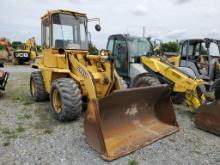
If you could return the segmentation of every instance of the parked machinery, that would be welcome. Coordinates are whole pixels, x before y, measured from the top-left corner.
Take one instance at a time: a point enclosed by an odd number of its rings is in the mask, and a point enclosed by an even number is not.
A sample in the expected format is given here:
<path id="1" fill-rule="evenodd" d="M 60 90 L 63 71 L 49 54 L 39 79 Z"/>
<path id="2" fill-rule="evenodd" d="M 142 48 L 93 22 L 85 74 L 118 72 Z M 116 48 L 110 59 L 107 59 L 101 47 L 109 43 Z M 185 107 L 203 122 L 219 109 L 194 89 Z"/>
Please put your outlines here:
<path id="1" fill-rule="evenodd" d="M 25 63 L 28 62 L 33 62 L 34 60 L 37 56 L 37 47 L 35 39 L 35 37 L 33 37 L 29 39 L 23 44 L 22 44 L 20 48 L 14 51 L 13 56 L 13 62 L 15 65 L 18 64 L 20 65 Z"/>
<path id="2" fill-rule="evenodd" d="M 106 50 L 101 51 L 100 55 L 89 55 L 87 39 L 88 33 L 87 27 L 88 19 L 86 15 L 81 13 L 63 10 L 50 11 L 42 17 L 42 36 L 43 56 L 38 59 L 37 63 L 32 67 L 40 70 L 31 74 L 30 83 L 30 89 L 32 97 L 36 101 L 46 101 L 50 96 L 50 101 L 52 109 L 57 119 L 61 121 L 67 121 L 77 119 L 80 115 L 82 110 L 83 104 L 87 106 L 84 123 L 84 127 L 86 138 L 91 147 L 100 153 L 105 160 L 112 160 L 131 152 L 177 131 L 178 126 L 172 104 L 169 95 L 169 88 L 165 85 L 124 90 L 124 82 L 120 78 L 114 68 L 114 64 Z M 100 26 L 96 24 L 96 30 L 100 31 Z"/>
<path id="3" fill-rule="evenodd" d="M 13 56 L 12 53 L 12 48 L 10 42 L 7 38 L 0 38 L 0 45 L 2 45 L 4 47 L 8 54 L 7 53 L 6 58 L 4 55 L 0 55 L 0 67 L 4 67 L 4 63 L 5 61 L 9 62 L 12 61 Z"/>
<path id="4" fill-rule="evenodd" d="M 219 109 L 220 109 L 218 101 L 214 101 L 220 99 L 220 81 L 218 78 L 214 84 L 207 83 L 207 81 L 197 77 L 192 69 L 188 67 L 177 67 L 171 63 L 170 59 L 160 55 L 154 55 L 152 48 L 151 42 L 146 38 L 138 37 L 134 37 L 127 35 L 113 35 L 109 37 L 109 38 L 107 47 L 110 51 L 114 60 L 115 65 L 119 75 L 123 77 L 129 85 L 130 87 L 134 87 L 153 86 L 161 84 L 169 84 L 171 91 L 183 95 L 186 102 L 193 109 L 197 112 L 195 123 L 197 127 L 211 132 L 220 135 L 220 114 Z M 210 88 L 214 91 L 215 95 L 215 99 L 210 97 Z M 205 44 L 208 49 L 209 46 L 209 42 Z"/>

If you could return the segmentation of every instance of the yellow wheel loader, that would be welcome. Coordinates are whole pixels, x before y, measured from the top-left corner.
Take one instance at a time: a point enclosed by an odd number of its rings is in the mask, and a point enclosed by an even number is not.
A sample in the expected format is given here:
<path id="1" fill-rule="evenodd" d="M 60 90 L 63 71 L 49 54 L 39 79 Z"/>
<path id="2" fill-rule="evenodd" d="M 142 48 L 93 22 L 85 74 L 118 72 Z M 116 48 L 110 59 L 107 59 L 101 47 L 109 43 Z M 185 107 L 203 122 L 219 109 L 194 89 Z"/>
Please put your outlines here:
<path id="1" fill-rule="evenodd" d="M 197 77 L 192 69 L 188 67 L 178 67 L 176 60 L 181 58 L 174 56 L 170 58 L 164 58 L 164 56 L 158 55 L 154 55 L 153 48 L 151 43 L 148 38 L 136 37 L 135 36 L 116 34 L 118 35 L 111 35 L 108 40 L 107 48 L 111 53 L 111 55 L 114 60 L 115 67 L 120 76 L 124 78 L 129 86 L 130 87 L 156 86 L 162 84 L 168 84 L 172 92 L 184 97 L 184 99 L 189 106 L 197 112 L 196 116 L 195 121 L 196 126 L 200 128 L 216 134 L 220 135 L 220 101 L 215 101 L 220 99 L 220 79 L 217 79 L 214 83 L 210 83 L 201 78 Z M 211 95 L 214 90 L 215 99 Z M 209 47 L 208 43 L 206 47 Z"/>
<path id="2" fill-rule="evenodd" d="M 33 67 L 39 70 L 32 73 L 30 80 L 30 89 L 32 97 L 36 101 L 45 101 L 50 97 L 51 108 L 58 120 L 63 121 L 67 121 L 76 119 L 80 116 L 83 107 L 83 103 L 87 105 L 87 109 L 84 119 L 84 128 L 87 141 L 91 147 L 101 154 L 104 160 L 110 160 L 116 159 L 177 131 L 178 126 L 172 104 L 169 95 L 169 89 L 166 85 L 162 85 L 153 87 L 146 87 L 135 89 L 123 89 L 125 85 L 116 72 L 108 51 L 104 50 L 100 52 L 100 55 L 88 55 L 88 48 L 87 39 L 88 33 L 87 28 L 87 24 L 89 20 L 85 14 L 71 11 L 61 10 L 50 11 L 42 17 L 42 37 L 43 55 Z M 96 25 L 96 30 L 100 31 L 100 25 Z"/>

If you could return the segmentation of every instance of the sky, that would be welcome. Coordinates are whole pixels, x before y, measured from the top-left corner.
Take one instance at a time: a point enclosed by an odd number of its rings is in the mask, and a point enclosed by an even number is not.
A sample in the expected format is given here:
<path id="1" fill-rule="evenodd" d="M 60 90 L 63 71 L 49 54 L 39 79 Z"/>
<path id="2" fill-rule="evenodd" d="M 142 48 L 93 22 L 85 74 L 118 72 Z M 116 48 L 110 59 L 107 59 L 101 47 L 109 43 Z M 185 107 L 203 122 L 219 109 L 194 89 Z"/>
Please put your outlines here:
<path id="1" fill-rule="evenodd" d="M 92 36 L 92 42 L 99 48 L 105 48 L 106 46 L 108 36 L 112 34 L 127 33 L 134 35 L 141 36 L 143 33 L 143 28 L 145 25 L 145 35 L 157 39 L 163 40 L 164 42 L 179 39 L 208 37 L 213 38 L 220 39 L 220 0 L 131 0 L 63 0 L 7 0 L 1 1 L 0 20 L 0 37 L 6 37 L 13 41 L 18 40 L 23 42 L 29 38 L 35 36 L 38 44 L 40 44 L 41 36 L 41 26 L 40 17 L 45 14 L 47 10 L 66 9 L 86 13 L 88 18 L 100 18 L 102 28 L 101 32 L 95 32 L 94 27 L 95 23 L 89 23 L 89 30 Z"/>

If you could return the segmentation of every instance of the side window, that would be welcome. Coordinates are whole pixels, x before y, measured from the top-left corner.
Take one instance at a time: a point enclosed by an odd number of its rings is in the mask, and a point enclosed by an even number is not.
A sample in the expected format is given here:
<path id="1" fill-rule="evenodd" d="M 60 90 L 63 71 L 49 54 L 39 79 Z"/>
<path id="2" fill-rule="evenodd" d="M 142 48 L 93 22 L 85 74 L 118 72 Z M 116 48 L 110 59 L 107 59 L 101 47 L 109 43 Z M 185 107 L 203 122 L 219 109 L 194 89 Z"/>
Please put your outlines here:
<path id="1" fill-rule="evenodd" d="M 49 27 L 49 21 L 50 20 L 46 19 L 42 21 L 42 32 L 41 36 L 42 34 L 41 38 L 41 42 L 43 43 L 41 43 L 43 47 L 50 47 L 50 36 L 49 32 L 50 34 Z"/>
<path id="2" fill-rule="evenodd" d="M 188 50 L 187 49 L 188 44 L 186 43 L 184 43 L 182 50 L 182 56 L 181 54 L 182 57 L 191 56 L 193 55 L 193 50 L 194 46 L 193 45 L 189 45 Z M 188 51 L 188 52 L 187 53 L 187 51 Z"/>
<path id="3" fill-rule="evenodd" d="M 200 43 L 198 43 L 195 47 L 195 56 L 200 56 Z"/>
<path id="4" fill-rule="evenodd" d="M 119 39 L 115 41 L 114 50 L 113 54 L 115 57 L 115 66 L 117 70 L 118 72 L 119 70 L 119 74 L 122 73 L 127 73 L 127 48 L 126 41 L 122 39 Z"/>
<path id="5" fill-rule="evenodd" d="M 213 56 L 220 56 L 218 45 L 214 43 L 211 43 L 210 46 L 210 55 Z"/>
<path id="6" fill-rule="evenodd" d="M 182 52 L 181 56 L 184 57 L 186 57 L 187 49 L 187 44 L 185 42 L 182 46 Z"/>
<path id="7" fill-rule="evenodd" d="M 127 54 L 127 50 L 126 41 L 124 40 L 116 40 L 115 42 L 114 55 L 117 56 L 126 56 Z"/>
<path id="8" fill-rule="evenodd" d="M 201 48 L 201 55 L 207 55 L 207 50 L 205 46 L 205 43 L 202 43 Z"/>
<path id="9" fill-rule="evenodd" d="M 107 48 L 110 52 L 111 54 L 113 52 L 114 40 L 115 39 L 110 39 L 108 43 Z"/>

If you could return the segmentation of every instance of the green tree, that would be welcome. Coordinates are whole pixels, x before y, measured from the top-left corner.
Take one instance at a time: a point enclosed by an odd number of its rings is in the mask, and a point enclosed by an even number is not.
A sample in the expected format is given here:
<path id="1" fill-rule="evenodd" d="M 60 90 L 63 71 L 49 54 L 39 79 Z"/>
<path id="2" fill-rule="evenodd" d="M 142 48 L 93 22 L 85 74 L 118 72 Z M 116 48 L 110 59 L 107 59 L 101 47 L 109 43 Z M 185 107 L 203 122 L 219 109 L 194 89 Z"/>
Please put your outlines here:
<path id="1" fill-rule="evenodd" d="M 172 52 L 176 53 L 179 52 L 180 46 L 178 42 L 179 41 L 174 41 L 176 42 L 171 42 L 163 43 L 161 48 L 162 52 Z"/>
<path id="2" fill-rule="evenodd" d="M 4 46 L 0 45 L 0 50 L 3 50 L 4 48 Z"/>
<path id="3" fill-rule="evenodd" d="M 24 44 L 20 41 L 13 41 L 12 43 L 12 47 L 13 49 L 17 49 L 23 45 Z"/>
<path id="4" fill-rule="evenodd" d="M 99 51 L 96 47 L 96 46 L 91 43 L 90 42 L 88 46 L 89 48 L 89 54 L 94 55 L 98 55 Z"/>

